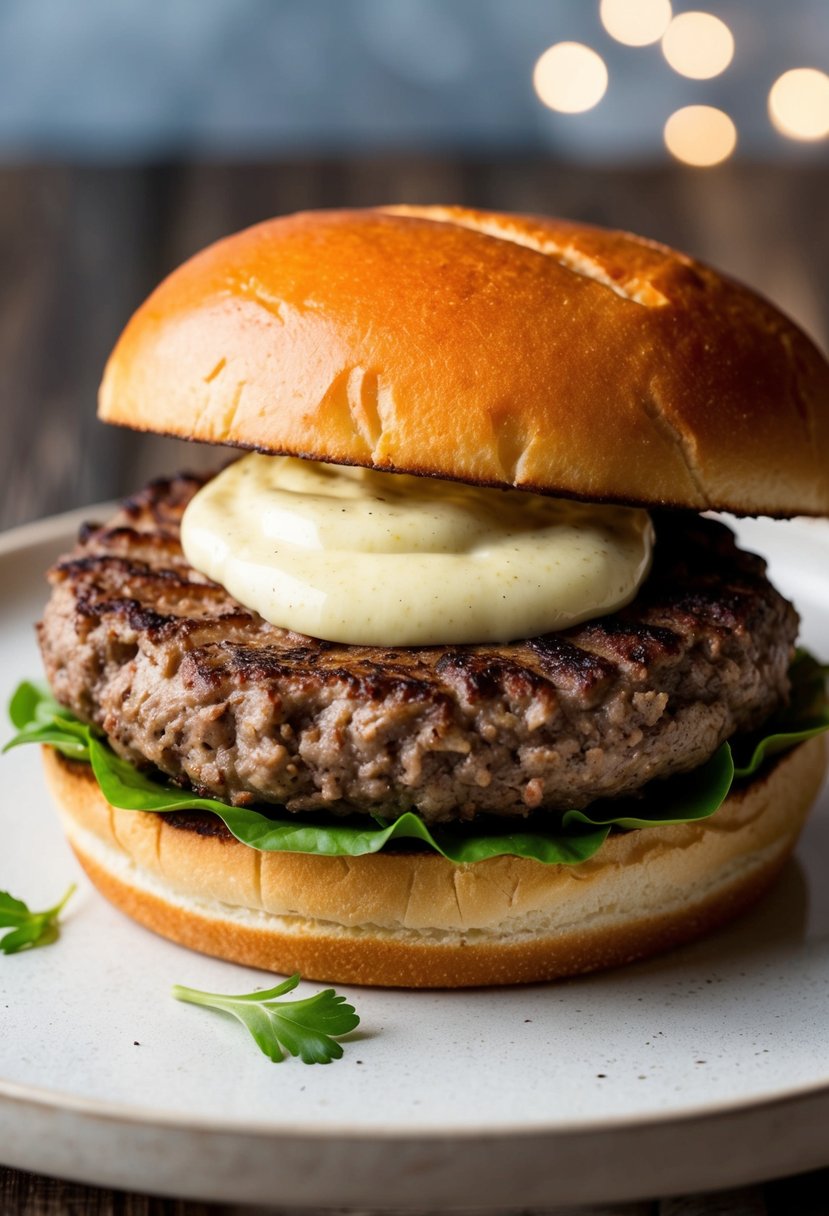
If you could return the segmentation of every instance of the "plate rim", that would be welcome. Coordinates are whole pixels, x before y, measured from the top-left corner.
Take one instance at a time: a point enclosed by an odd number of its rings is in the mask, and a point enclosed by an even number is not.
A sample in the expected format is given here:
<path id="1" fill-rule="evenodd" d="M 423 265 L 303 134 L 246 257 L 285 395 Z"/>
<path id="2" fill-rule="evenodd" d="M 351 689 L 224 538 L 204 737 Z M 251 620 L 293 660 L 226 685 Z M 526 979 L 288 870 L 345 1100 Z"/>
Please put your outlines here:
<path id="1" fill-rule="evenodd" d="M 692 1123 L 718 1116 L 728 1117 L 750 1112 L 756 1114 L 789 1104 L 810 1104 L 817 1098 L 825 1097 L 829 1113 L 829 1079 L 783 1091 L 766 1091 L 751 1098 L 725 1100 L 714 1104 L 689 1107 L 680 1112 L 665 1110 L 646 1115 L 615 1115 L 602 1120 L 590 1119 L 551 1123 L 501 1124 L 464 1128 L 452 1124 L 409 1127 L 404 1131 L 379 1127 L 355 1129 L 346 1125 L 299 1123 L 286 1125 L 206 1118 L 160 1108 L 142 1107 L 90 1098 L 57 1089 L 5 1080 L 0 1076 L 0 1102 L 24 1102 L 57 1111 L 113 1120 L 123 1124 L 160 1126 L 174 1130 L 264 1137 L 272 1140 L 304 1138 L 318 1139 L 381 1140 L 390 1143 L 424 1141 L 436 1138 L 465 1140 L 494 1138 L 505 1140 L 535 1136 L 594 1135 L 625 1131 L 647 1130 L 670 1123 Z"/>
<path id="2" fill-rule="evenodd" d="M 0 531 L 0 557 L 4 557 L 22 549 L 30 549 L 54 540 L 65 533 L 69 537 L 85 522 L 98 514 L 113 514 L 118 507 L 118 500 L 106 500 L 83 507 L 72 509 L 15 525 Z"/>

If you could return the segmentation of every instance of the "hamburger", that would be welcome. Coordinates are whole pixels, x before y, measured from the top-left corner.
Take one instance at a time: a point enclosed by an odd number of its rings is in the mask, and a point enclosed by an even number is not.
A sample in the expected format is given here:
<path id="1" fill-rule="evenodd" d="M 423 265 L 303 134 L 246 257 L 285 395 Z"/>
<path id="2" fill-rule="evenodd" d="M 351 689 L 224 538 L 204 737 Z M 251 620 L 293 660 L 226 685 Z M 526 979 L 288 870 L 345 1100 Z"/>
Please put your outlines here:
<path id="1" fill-rule="evenodd" d="M 105 422 L 251 451 L 215 475 L 161 478 L 125 502 L 112 520 L 83 528 L 77 547 L 51 570 L 52 595 L 37 630 L 53 701 L 22 693 L 13 712 L 24 736 L 43 741 L 46 773 L 72 847 L 94 884 L 120 909 L 155 931 L 195 949 L 246 964 L 338 983 L 447 987 L 540 981 L 625 962 L 691 939 L 740 912 L 769 887 L 791 851 L 825 774 L 825 700 L 816 664 L 796 655 L 797 613 L 709 511 L 783 517 L 829 511 L 829 366 L 805 335 L 766 301 L 687 256 L 634 236 L 553 220 L 437 206 L 307 213 L 269 221 L 212 245 L 173 273 L 134 314 L 105 368 L 98 409 Z"/>

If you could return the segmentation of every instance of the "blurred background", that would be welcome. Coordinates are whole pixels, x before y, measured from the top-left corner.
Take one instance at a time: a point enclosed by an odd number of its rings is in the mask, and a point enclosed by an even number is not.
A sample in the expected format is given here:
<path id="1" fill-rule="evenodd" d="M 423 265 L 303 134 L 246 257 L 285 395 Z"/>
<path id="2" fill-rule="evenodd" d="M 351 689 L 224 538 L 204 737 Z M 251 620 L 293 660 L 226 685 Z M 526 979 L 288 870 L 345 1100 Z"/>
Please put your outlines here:
<path id="1" fill-rule="evenodd" d="M 829 339 L 829 8 L 827 0 L 719 0 L 699 5 L 655 0 L 75 0 L 0 0 L 0 419 L 0 528 L 128 491 L 153 474 L 217 461 L 210 449 L 103 427 L 94 420 L 96 388 L 106 356 L 131 311 L 163 275 L 206 242 L 265 217 L 302 208 L 390 202 L 451 202 L 557 214 L 631 230 L 677 245 L 753 285 L 779 303 L 825 348 Z"/>

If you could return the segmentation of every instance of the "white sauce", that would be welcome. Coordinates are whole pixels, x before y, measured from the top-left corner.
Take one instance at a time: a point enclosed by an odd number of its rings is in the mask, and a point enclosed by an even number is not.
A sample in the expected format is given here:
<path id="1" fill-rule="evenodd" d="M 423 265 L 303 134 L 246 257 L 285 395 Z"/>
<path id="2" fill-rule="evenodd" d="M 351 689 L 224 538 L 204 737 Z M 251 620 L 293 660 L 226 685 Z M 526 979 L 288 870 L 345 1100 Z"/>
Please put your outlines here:
<path id="1" fill-rule="evenodd" d="M 327 640 L 357 644 L 398 646 L 511 641 L 560 629 L 619 608 L 631 600 L 649 570 L 653 531 L 646 511 L 576 503 L 513 490 L 472 487 L 435 479 L 255 454 L 231 464 L 194 496 L 182 519 L 182 542 L 188 562 L 270 623 Z"/>

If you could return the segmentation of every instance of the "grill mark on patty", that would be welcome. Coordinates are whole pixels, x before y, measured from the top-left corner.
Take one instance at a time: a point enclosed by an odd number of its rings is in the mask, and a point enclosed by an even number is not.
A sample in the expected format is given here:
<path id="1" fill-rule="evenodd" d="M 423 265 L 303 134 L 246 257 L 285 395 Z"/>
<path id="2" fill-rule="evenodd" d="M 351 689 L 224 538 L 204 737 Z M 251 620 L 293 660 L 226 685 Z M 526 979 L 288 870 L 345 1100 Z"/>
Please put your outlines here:
<path id="1" fill-rule="evenodd" d="M 648 780 L 698 766 L 732 733 L 752 729 L 786 697 L 788 665 L 797 628 L 796 613 L 766 580 L 763 560 L 738 550 L 727 527 L 686 513 L 656 513 L 654 569 L 635 601 L 617 613 L 558 633 L 505 645 L 402 648 L 351 646 L 325 642 L 271 626 L 186 565 L 177 531 L 185 505 L 206 478 L 184 475 L 157 480 L 129 499 L 113 521 L 82 527 L 77 548 L 49 573 L 54 589 L 38 632 L 48 675 L 58 699 L 105 730 L 115 750 L 137 764 L 157 768 L 178 783 L 235 803 L 281 803 L 298 813 L 323 807 L 336 813 L 413 808 L 433 823 L 483 813 L 525 815 L 538 807 L 556 809 L 632 792 Z"/>
<path id="2" fill-rule="evenodd" d="M 608 656 L 625 663 L 640 665 L 649 665 L 671 656 L 679 655 L 682 647 L 682 637 L 674 630 L 662 626 L 610 617 L 604 619 L 600 625 L 585 624 L 581 632 L 581 644 L 585 646 L 596 645 L 603 646 L 605 669 L 614 672 L 614 664 Z"/>
<path id="3" fill-rule="evenodd" d="M 315 685 L 319 683 L 319 653 L 312 648 L 303 646 L 283 650 L 267 646 L 253 647 L 248 643 L 224 642 L 199 648 L 188 653 L 187 661 L 202 684 L 217 687 L 230 675 L 237 677 L 244 685 L 266 681 L 278 682 L 289 679 Z M 404 673 L 392 671 L 363 659 L 352 666 L 325 666 L 325 680 L 331 686 L 338 686 L 353 696 L 374 699 L 393 696 L 402 701 L 428 696 L 433 700 L 436 695 L 433 684 Z"/>
<path id="4" fill-rule="evenodd" d="M 539 658 L 544 674 L 565 685 L 573 691 L 587 697 L 594 696 L 611 681 L 617 670 L 610 661 L 568 640 L 566 636 L 559 634 L 550 634 L 528 640 L 525 644 L 528 650 Z"/>

